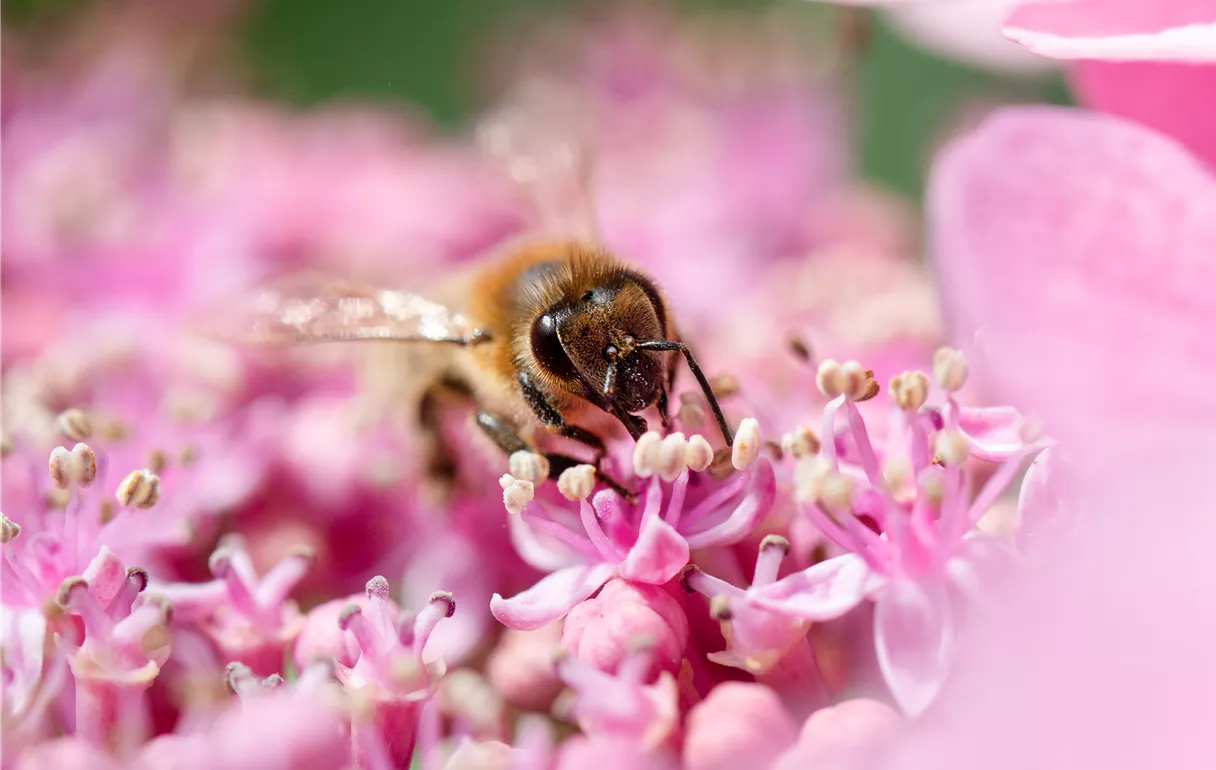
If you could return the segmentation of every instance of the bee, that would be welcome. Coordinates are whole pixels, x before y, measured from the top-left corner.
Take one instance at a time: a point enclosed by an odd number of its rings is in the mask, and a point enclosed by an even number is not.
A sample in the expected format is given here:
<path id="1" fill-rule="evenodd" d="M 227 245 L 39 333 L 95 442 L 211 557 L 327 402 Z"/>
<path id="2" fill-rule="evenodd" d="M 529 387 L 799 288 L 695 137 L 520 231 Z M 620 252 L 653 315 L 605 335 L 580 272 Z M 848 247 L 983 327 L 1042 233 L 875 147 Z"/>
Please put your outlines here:
<path id="1" fill-rule="evenodd" d="M 476 405 L 476 424 L 505 454 L 534 449 L 525 436 L 538 428 L 590 447 L 600 480 L 629 497 L 632 493 L 599 468 L 606 436 L 623 431 L 636 441 L 649 429 L 640 413 L 654 407 L 664 427 L 669 424 L 669 399 L 680 357 L 687 364 L 707 401 L 727 447 L 734 438 L 710 384 L 687 344 L 681 341 L 671 307 L 660 287 L 647 275 L 603 249 L 580 240 L 561 239 L 513 245 L 492 256 L 459 281 L 465 295 L 446 304 L 409 292 L 307 274 L 292 276 L 262 288 L 226 318 L 226 325 L 240 327 L 239 337 L 246 342 L 285 345 L 349 341 L 388 341 L 425 345 L 428 351 L 405 366 L 428 373 L 419 400 L 419 421 L 424 427 L 433 422 L 427 412 L 436 389 L 454 390 L 470 396 Z M 582 462 L 566 453 L 541 451 L 549 461 L 551 478 Z"/>

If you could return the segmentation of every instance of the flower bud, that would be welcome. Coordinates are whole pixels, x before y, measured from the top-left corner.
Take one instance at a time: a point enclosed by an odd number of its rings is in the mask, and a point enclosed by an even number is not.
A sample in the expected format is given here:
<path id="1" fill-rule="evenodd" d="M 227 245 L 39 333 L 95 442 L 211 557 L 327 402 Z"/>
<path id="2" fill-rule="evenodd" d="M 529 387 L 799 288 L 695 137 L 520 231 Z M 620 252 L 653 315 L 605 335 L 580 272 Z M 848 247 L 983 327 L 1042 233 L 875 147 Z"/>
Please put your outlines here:
<path id="1" fill-rule="evenodd" d="M 487 661 L 487 676 L 492 686 L 506 702 L 520 709 L 544 712 L 548 709 L 563 687 L 552 662 L 559 648 L 562 630 L 561 622 L 555 622 L 534 630 L 526 631 L 507 629 Z"/>
<path id="2" fill-rule="evenodd" d="M 795 743 L 798 731 L 777 695 L 767 687 L 758 683 L 724 682 L 713 688 L 705 699 L 690 710 L 687 718 L 684 751 L 684 767 L 688 770 L 734 770 L 738 768 L 765 768 Z"/>
<path id="3" fill-rule="evenodd" d="M 652 675 L 657 675 L 661 670 L 678 671 L 689 636 L 688 622 L 679 604 L 660 587 L 614 579 L 606 584 L 597 596 L 583 602 L 570 611 L 564 625 L 561 642 L 571 655 L 607 672 L 615 672 L 620 663 L 634 651 L 638 640 L 646 640 L 653 651 Z"/>
<path id="4" fill-rule="evenodd" d="M 831 767 L 842 768 L 867 767 L 886 750 L 890 743 L 897 735 L 904 721 L 894 709 L 878 701 L 864 698 L 855 698 L 814 712 L 803 724 L 794 747 L 771 766 L 775 770 L 798 770 L 809 767 Z"/>

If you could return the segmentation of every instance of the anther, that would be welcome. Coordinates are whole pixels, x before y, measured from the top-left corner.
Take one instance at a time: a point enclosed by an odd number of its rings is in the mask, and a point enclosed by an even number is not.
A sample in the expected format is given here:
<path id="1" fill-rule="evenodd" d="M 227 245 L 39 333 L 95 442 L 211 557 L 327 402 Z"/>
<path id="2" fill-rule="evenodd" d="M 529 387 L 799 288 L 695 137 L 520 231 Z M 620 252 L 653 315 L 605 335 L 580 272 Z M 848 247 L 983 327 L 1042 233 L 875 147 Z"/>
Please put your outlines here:
<path id="1" fill-rule="evenodd" d="M 713 461 L 714 455 L 714 450 L 707 440 L 701 434 L 693 434 L 688 440 L 685 450 L 685 462 L 689 469 L 695 472 L 701 472 L 707 469 Z"/>
<path id="2" fill-rule="evenodd" d="M 165 452 L 154 449 L 149 452 L 148 456 L 147 467 L 153 474 L 161 474 L 166 467 L 168 458 Z"/>
<path id="3" fill-rule="evenodd" d="M 60 445 L 51 450 L 48 465 L 50 477 L 55 487 L 59 489 L 67 489 L 72 479 L 72 467 L 74 463 L 69 451 Z"/>
<path id="4" fill-rule="evenodd" d="M 633 454 L 633 463 L 635 475 L 641 478 L 648 478 L 652 476 L 658 471 L 660 447 L 663 439 L 657 432 L 649 431 L 641 436 L 636 443 Z"/>
<path id="5" fill-rule="evenodd" d="M 724 399 L 737 395 L 740 391 L 740 386 L 737 378 L 730 374 L 721 374 L 710 379 L 710 383 L 712 391 L 719 399 Z"/>
<path id="6" fill-rule="evenodd" d="M 941 347 L 936 350 L 933 357 L 933 373 L 935 382 L 943 389 L 949 392 L 957 392 L 965 385 L 969 372 L 969 366 L 963 353 L 957 349 L 946 347 Z"/>
<path id="7" fill-rule="evenodd" d="M 80 409 L 72 408 L 60 413 L 57 418 L 57 427 L 61 434 L 70 441 L 79 442 L 86 440 L 92 436 L 93 426 L 86 414 Z"/>
<path id="8" fill-rule="evenodd" d="M 731 607 L 730 598 L 724 594 L 717 594 L 712 597 L 710 601 L 709 612 L 711 618 L 717 621 L 722 622 L 730 621 L 733 617 L 733 613 Z"/>
<path id="9" fill-rule="evenodd" d="M 678 431 L 665 437 L 660 441 L 657 453 L 657 473 L 663 482 L 672 482 L 687 468 L 686 451 L 687 442 L 683 434 Z"/>
<path id="10" fill-rule="evenodd" d="M 846 509 L 851 506 L 854 487 L 853 479 L 846 475 L 834 472 L 827 472 L 821 480 L 819 490 L 819 497 L 829 508 L 838 509 Z"/>
<path id="11" fill-rule="evenodd" d="M 935 456 L 948 466 L 958 466 L 964 463 L 970 455 L 968 443 L 960 432 L 951 430 L 936 433 L 934 444 Z"/>
<path id="12" fill-rule="evenodd" d="M 366 594 L 369 599 L 387 599 L 390 592 L 390 587 L 389 583 L 385 577 L 381 575 L 375 576 L 366 583 L 365 590 Z"/>
<path id="13" fill-rule="evenodd" d="M 762 552 L 770 548 L 779 548 L 787 556 L 790 551 L 790 544 L 787 538 L 774 534 L 769 534 L 763 538 L 760 544 L 760 551 Z"/>
<path id="14" fill-rule="evenodd" d="M 818 453 L 821 447 L 821 443 L 817 435 L 809 428 L 805 426 L 799 426 L 791 433 L 782 434 L 781 443 L 781 448 L 783 452 L 797 459 L 810 455 L 814 455 Z"/>
<path id="15" fill-rule="evenodd" d="M 146 509 L 153 507 L 159 499 L 159 477 L 144 468 L 130 472 L 118 486 L 115 496 L 120 505 Z"/>
<path id="16" fill-rule="evenodd" d="M 705 407 L 694 398 L 692 393 L 682 394 L 680 406 L 676 414 L 676 419 L 684 429 L 697 428 L 705 424 L 707 417 Z"/>
<path id="17" fill-rule="evenodd" d="M 95 453 L 87 444 L 77 443 L 70 452 L 72 463 L 73 479 L 80 487 L 89 487 L 97 477 L 97 462 Z"/>
<path id="18" fill-rule="evenodd" d="M 803 361 L 808 362 L 812 361 L 812 351 L 805 338 L 797 334 L 791 334 L 787 341 L 790 349 L 794 355 Z"/>
<path id="19" fill-rule="evenodd" d="M 749 417 L 742 420 L 737 430 L 731 456 L 733 468 L 741 471 L 750 466 L 758 457 L 761 445 L 759 427 L 757 420 Z"/>
<path id="20" fill-rule="evenodd" d="M 214 577 L 222 579 L 228 575 L 232 565 L 232 547 L 221 545 L 212 552 L 208 559 L 208 566 L 209 570 Z"/>
<path id="21" fill-rule="evenodd" d="M 689 580 L 693 574 L 700 572 L 700 568 L 691 563 L 684 566 L 678 574 L 678 580 L 681 587 L 685 593 L 690 594 L 696 593 L 695 589 L 691 587 Z"/>
<path id="22" fill-rule="evenodd" d="M 359 604 L 352 602 L 345 605 L 341 610 L 338 617 L 338 621 L 339 627 L 343 630 L 347 630 L 353 618 L 362 615 L 362 609 Z"/>
<path id="23" fill-rule="evenodd" d="M 0 543 L 8 543 L 19 537 L 23 529 L 16 523 L 0 512 Z"/>
<path id="24" fill-rule="evenodd" d="M 892 378 L 889 384 L 889 393 L 894 404 L 900 409 L 907 412 L 915 412 L 923 406 L 927 399 L 929 384 L 929 378 L 925 373 L 918 371 L 906 371 Z"/>
<path id="25" fill-rule="evenodd" d="M 503 490 L 503 500 L 506 510 L 512 514 L 520 514 L 532 500 L 535 494 L 534 486 L 532 482 L 515 478 L 509 474 L 504 474 L 500 479 L 500 485 Z"/>
<path id="26" fill-rule="evenodd" d="M 590 496 L 594 489 L 596 478 L 595 468 L 590 465 L 582 464 L 566 469 L 560 474 L 557 484 L 559 492 L 567 499 L 572 501 L 585 499 Z"/>
<path id="27" fill-rule="evenodd" d="M 70 608 L 73 601 L 73 595 L 78 594 L 82 591 L 88 592 L 88 583 L 82 577 L 69 577 L 62 582 L 57 593 L 57 602 L 61 607 Z"/>
<path id="28" fill-rule="evenodd" d="M 452 617 L 456 609 L 456 605 L 453 594 L 447 591 L 437 591 L 431 594 L 428 601 L 432 604 L 441 603 L 446 605 L 445 617 Z"/>
<path id="29" fill-rule="evenodd" d="M 525 450 L 521 450 L 512 454 L 509 459 L 509 473 L 518 480 L 537 483 L 549 477 L 550 466 L 548 459 L 542 455 Z"/>
<path id="30" fill-rule="evenodd" d="M 936 466 L 928 466 L 917 477 L 918 497 L 935 506 L 940 504 L 944 496 L 945 487 L 942 468 Z"/>
<path id="31" fill-rule="evenodd" d="M 138 584 L 137 592 L 143 592 L 147 587 L 149 583 L 149 576 L 146 570 L 141 567 L 131 567 L 126 570 L 126 574 L 128 579 L 134 578 Z"/>

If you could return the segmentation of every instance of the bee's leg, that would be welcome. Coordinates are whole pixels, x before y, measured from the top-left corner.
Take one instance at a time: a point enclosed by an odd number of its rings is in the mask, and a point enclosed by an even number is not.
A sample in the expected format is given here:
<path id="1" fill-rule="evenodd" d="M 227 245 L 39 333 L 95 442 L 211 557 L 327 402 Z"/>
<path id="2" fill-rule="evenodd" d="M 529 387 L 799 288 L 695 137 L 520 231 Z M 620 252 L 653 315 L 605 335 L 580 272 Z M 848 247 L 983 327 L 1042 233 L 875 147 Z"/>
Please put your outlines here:
<path id="1" fill-rule="evenodd" d="M 662 388 L 656 406 L 660 416 L 663 428 L 666 429 L 670 427 L 669 407 L 668 398 L 668 392 L 666 388 Z"/>
<path id="2" fill-rule="evenodd" d="M 490 439 L 508 456 L 518 451 L 532 451 L 532 449 L 511 425 L 499 417 L 484 410 L 478 410 L 476 417 L 477 424 Z M 561 453 L 543 452 L 543 456 L 548 460 L 550 465 L 549 478 L 556 480 L 564 470 L 585 463 L 581 460 Z M 594 463 L 597 478 L 602 482 L 632 502 L 636 500 L 636 495 L 613 478 L 601 471 L 598 461 Z"/>
<path id="3" fill-rule="evenodd" d="M 453 377 L 444 376 L 426 388 L 418 403 L 418 425 L 424 437 L 423 450 L 428 474 L 439 483 L 449 487 L 455 484 L 457 472 L 456 456 L 442 430 L 441 414 L 446 402 L 471 399 L 472 392 L 465 383 Z"/>
<path id="4" fill-rule="evenodd" d="M 545 397 L 532 381 L 527 373 L 520 373 L 519 383 L 525 402 L 543 424 L 557 434 L 585 444 L 595 450 L 597 459 L 606 451 L 603 442 L 599 437 L 587 430 L 577 426 L 567 424 L 563 416 Z"/>

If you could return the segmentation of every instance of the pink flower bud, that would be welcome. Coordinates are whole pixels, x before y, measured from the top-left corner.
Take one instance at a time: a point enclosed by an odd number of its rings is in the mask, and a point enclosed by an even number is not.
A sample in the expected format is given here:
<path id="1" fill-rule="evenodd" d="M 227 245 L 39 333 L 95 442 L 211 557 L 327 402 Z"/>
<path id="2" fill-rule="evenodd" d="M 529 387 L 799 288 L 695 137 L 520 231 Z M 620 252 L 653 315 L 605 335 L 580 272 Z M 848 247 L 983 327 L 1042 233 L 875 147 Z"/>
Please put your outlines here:
<path id="1" fill-rule="evenodd" d="M 773 766 L 773 770 L 799 770 L 806 767 L 829 767 L 835 770 L 846 770 L 871 766 L 876 754 L 888 746 L 903 724 L 903 720 L 895 710 L 879 701 L 861 698 L 844 701 L 834 706 L 816 711 L 804 723 L 794 747 L 780 758 Z"/>
<path id="2" fill-rule="evenodd" d="M 559 647 L 563 625 L 555 622 L 534 630 L 528 631 L 506 630 L 487 662 L 487 675 L 491 684 L 505 701 L 521 709 L 545 712 L 563 688 L 552 663 Z"/>
<path id="3" fill-rule="evenodd" d="M 776 694 L 765 686 L 753 683 L 725 682 L 714 688 L 706 699 L 690 710 L 687 720 L 684 759 L 686 770 L 734 770 L 738 768 L 766 768 L 780 755 L 796 743 L 797 728 Z"/>
<path id="4" fill-rule="evenodd" d="M 638 643 L 646 643 L 653 652 L 651 678 L 663 670 L 676 672 L 679 668 L 689 636 L 688 622 L 679 604 L 662 589 L 655 586 L 615 579 L 608 582 L 597 596 L 583 602 L 570 611 L 566 619 L 561 642 L 571 655 L 604 671 L 615 672 L 621 661 L 636 649 Z"/>
<path id="5" fill-rule="evenodd" d="M 17 770 L 118 770 L 125 766 L 105 752 L 92 746 L 84 740 L 76 737 L 65 737 L 37 745 L 22 754 L 17 764 Z"/>

